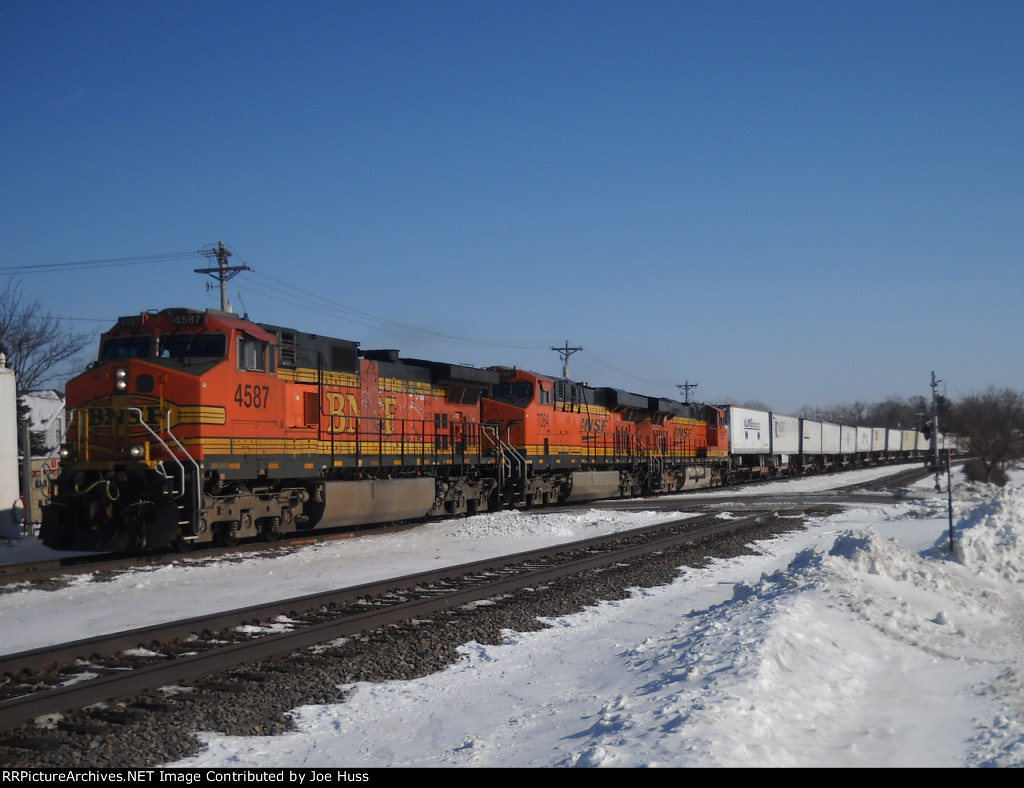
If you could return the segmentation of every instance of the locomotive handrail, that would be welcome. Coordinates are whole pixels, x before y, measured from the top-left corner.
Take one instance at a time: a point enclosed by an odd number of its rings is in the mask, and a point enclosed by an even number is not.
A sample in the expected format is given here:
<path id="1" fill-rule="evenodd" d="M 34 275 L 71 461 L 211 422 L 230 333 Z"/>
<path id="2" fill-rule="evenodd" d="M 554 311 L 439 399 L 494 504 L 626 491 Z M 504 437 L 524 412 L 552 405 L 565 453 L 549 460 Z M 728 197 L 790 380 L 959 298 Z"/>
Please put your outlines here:
<path id="1" fill-rule="evenodd" d="M 200 484 L 201 476 L 201 470 L 198 463 L 171 430 L 171 412 L 169 409 L 166 413 L 166 432 L 174 441 L 194 467 L 193 486 L 193 508 L 190 517 L 194 529 L 198 526 L 198 519 L 202 504 L 202 493 Z M 184 468 L 176 456 L 171 453 L 182 469 L 182 480 L 183 496 L 185 491 L 185 479 Z"/>
<path id="2" fill-rule="evenodd" d="M 137 414 L 139 418 L 139 422 L 145 429 L 162 447 L 180 469 L 181 477 L 181 493 L 173 496 L 181 499 L 186 493 L 186 475 L 184 465 L 167 444 L 143 419 L 141 408 L 128 408 L 129 412 Z M 199 466 L 197 462 L 174 434 L 170 428 L 171 416 L 170 411 L 167 411 L 165 431 L 195 468 L 194 501 L 194 507 L 193 512 L 198 512 L 201 504 L 199 484 Z"/>
<path id="3" fill-rule="evenodd" d="M 172 431 L 170 426 L 171 420 L 171 411 L 167 410 L 166 415 L 167 421 L 165 430 L 189 461 L 195 467 L 194 501 L 195 507 L 194 511 L 198 513 L 201 503 L 201 493 L 199 485 L 200 474 L 201 472 L 199 464 L 191 455 L 181 442 Z M 184 493 L 184 469 L 182 465 L 183 481 L 183 495 Z M 177 457 L 171 453 L 175 458 L 177 462 Z"/>
<path id="4" fill-rule="evenodd" d="M 635 445 L 639 455 L 645 460 L 648 467 L 648 474 L 652 477 L 659 476 L 663 473 L 664 457 L 656 455 L 653 449 L 645 445 L 639 435 L 633 435 Z"/>
<path id="5" fill-rule="evenodd" d="M 511 468 L 512 464 L 505 455 L 511 456 L 521 469 L 520 477 L 524 484 L 528 474 L 529 462 L 512 445 L 507 443 L 501 438 L 498 425 L 480 423 L 481 434 L 487 437 L 493 444 L 498 452 L 500 473 L 499 480 L 500 488 L 504 488 L 506 463 Z"/>
<path id="6" fill-rule="evenodd" d="M 176 498 L 182 497 L 185 493 L 185 471 L 184 466 L 166 443 L 144 420 L 142 412 L 140 408 L 128 407 L 128 412 L 138 415 L 140 425 L 155 439 L 178 466 L 181 472 L 181 480 L 182 482 L 180 495 L 175 495 Z M 171 434 L 169 429 L 170 419 L 169 411 L 167 415 L 168 423 L 167 432 Z M 175 437 L 175 441 L 180 447 L 181 445 Z M 188 451 L 184 452 L 188 457 Z"/>

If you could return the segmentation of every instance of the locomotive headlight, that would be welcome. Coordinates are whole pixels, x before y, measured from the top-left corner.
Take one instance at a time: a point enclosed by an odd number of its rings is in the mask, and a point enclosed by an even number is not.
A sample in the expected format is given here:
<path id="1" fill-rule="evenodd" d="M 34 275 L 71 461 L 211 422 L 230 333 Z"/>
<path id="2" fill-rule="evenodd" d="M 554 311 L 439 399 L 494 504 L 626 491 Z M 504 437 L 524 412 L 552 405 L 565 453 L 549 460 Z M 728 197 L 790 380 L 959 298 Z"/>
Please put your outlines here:
<path id="1" fill-rule="evenodd" d="M 60 449 L 59 454 L 60 458 L 66 460 L 70 460 L 74 459 L 74 453 L 71 447 L 67 446 L 64 446 Z"/>
<path id="2" fill-rule="evenodd" d="M 125 367 L 118 367 L 115 371 L 115 389 L 120 392 L 126 390 L 128 386 L 128 369 Z"/>
<path id="3" fill-rule="evenodd" d="M 145 455 L 145 446 L 141 444 L 132 444 L 129 449 L 129 456 L 133 459 L 142 459 Z"/>

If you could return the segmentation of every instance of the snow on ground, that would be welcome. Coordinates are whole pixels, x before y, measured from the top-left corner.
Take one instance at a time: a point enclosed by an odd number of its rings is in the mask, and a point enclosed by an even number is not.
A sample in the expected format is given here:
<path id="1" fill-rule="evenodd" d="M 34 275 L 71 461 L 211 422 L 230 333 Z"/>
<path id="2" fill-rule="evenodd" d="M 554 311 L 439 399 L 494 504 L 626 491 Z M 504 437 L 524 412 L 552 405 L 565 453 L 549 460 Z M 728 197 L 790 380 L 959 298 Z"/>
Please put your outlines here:
<path id="1" fill-rule="evenodd" d="M 759 546 L 761 555 L 714 561 L 708 568 L 682 570 L 676 582 L 548 622 L 548 630 L 509 634 L 503 646 L 464 645 L 460 663 L 417 681 L 355 685 L 346 704 L 296 709 L 296 731 L 280 737 L 233 737 L 202 733 L 208 750 L 176 766 L 510 766 L 1024 766 L 1024 709 L 1021 660 L 1024 616 L 1024 474 L 1002 490 L 954 479 L 956 553 L 948 552 L 946 492 L 935 493 L 931 478 L 890 504 L 861 504 Z M 62 640 L 179 616 L 184 604 L 196 611 L 256 602 L 256 595 L 298 594 L 479 557 L 645 524 L 677 515 L 601 511 L 597 508 L 570 515 L 504 513 L 438 523 L 415 531 L 308 547 L 278 558 L 200 565 L 190 562 L 48 592 L 27 589 L 0 597 L 0 625 L 5 653 L 45 644 L 57 630 Z M 31 543 L 0 546 L 0 561 L 21 560 Z M 793 490 L 821 489 L 822 479 L 788 483 Z"/>

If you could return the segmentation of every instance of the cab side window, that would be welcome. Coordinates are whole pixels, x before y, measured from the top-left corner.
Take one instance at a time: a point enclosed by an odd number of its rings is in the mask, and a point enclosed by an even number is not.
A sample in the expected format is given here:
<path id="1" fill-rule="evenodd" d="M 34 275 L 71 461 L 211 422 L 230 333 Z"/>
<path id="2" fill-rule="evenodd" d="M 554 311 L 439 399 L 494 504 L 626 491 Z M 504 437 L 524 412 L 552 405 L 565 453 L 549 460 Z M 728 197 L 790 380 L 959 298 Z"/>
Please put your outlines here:
<path id="1" fill-rule="evenodd" d="M 267 343 L 243 336 L 238 339 L 238 366 L 241 371 L 256 371 L 263 372 L 267 371 L 266 355 Z"/>

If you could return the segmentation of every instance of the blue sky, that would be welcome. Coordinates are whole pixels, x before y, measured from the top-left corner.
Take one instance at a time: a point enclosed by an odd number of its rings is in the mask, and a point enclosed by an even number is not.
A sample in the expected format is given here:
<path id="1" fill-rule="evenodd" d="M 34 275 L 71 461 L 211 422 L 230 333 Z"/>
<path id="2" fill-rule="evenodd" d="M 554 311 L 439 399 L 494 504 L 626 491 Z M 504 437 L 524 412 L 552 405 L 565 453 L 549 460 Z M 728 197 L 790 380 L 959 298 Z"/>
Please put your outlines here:
<path id="1" fill-rule="evenodd" d="M 230 302 L 255 319 L 401 350 L 407 355 L 475 365 L 514 364 L 554 374 L 561 368 L 555 345 L 583 346 L 569 361 L 574 378 L 658 396 L 679 396 L 676 383 L 698 382 L 695 398 L 718 402 L 758 400 L 778 410 L 923 394 L 935 369 L 954 398 L 994 385 L 1024 390 L 1022 294 L 1024 254 L 1024 2 L 683 2 L 135 2 L 8 0 L 0 5 L 0 172 L 0 278 L 16 271 L 24 289 L 97 335 L 115 316 L 170 306 L 217 307 L 219 298 L 193 270 L 208 263 L 201 257 L 44 272 L 32 266 L 188 252 L 223 241 L 252 271 L 231 280 Z"/>

